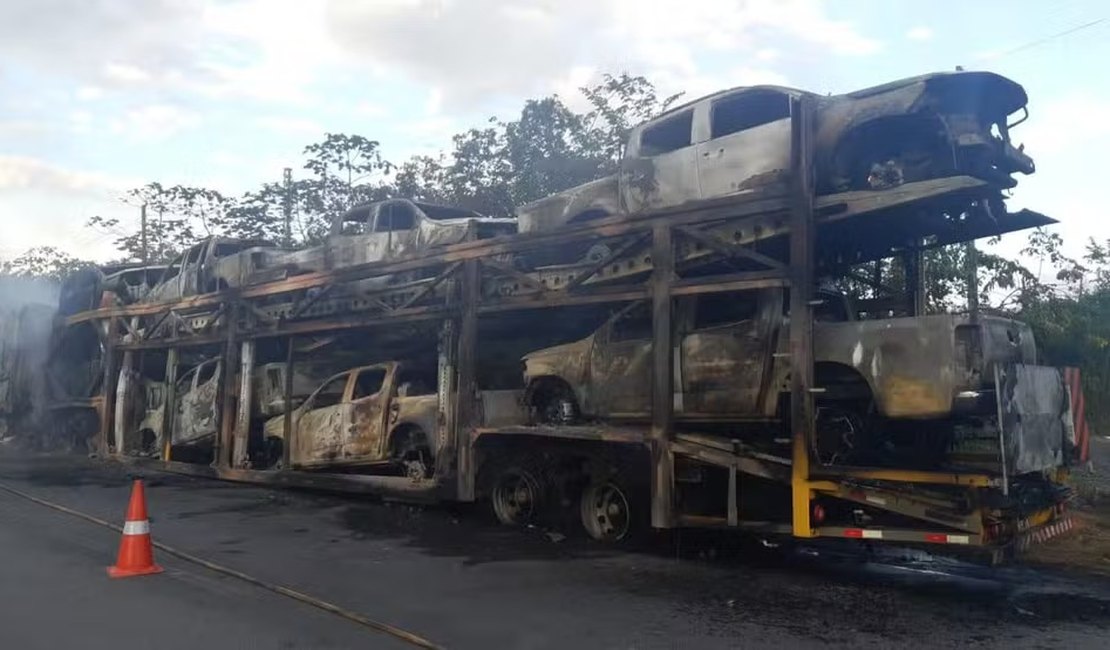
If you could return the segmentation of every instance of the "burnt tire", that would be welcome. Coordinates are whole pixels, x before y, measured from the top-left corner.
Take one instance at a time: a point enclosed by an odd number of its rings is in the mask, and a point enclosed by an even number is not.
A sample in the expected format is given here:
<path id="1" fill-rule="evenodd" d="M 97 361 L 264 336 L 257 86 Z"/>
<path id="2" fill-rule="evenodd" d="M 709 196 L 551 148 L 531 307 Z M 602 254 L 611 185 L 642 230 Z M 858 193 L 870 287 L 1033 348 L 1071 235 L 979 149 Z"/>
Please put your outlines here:
<path id="1" fill-rule="evenodd" d="M 504 526 L 523 526 L 538 521 L 546 508 L 549 496 L 549 487 L 543 473 L 534 465 L 523 463 L 508 466 L 497 474 L 490 491 L 490 505 L 495 518 Z"/>
<path id="2" fill-rule="evenodd" d="M 542 380 L 533 391 L 532 402 L 533 419 L 540 424 L 555 426 L 564 426 L 576 424 L 580 419 L 580 411 L 574 393 L 566 383 L 558 380 Z"/>
<path id="3" fill-rule="evenodd" d="M 406 476 L 414 480 L 430 479 L 434 474 L 434 464 L 435 460 L 427 434 L 420 427 L 412 426 L 396 433 L 391 443 L 391 458 L 402 470 Z"/>
<path id="4" fill-rule="evenodd" d="M 596 541 L 608 544 L 624 544 L 636 539 L 648 528 L 650 514 L 647 507 L 645 490 L 636 486 L 619 475 L 593 481 L 583 489 L 579 503 L 579 511 L 581 523 L 587 535 Z"/>

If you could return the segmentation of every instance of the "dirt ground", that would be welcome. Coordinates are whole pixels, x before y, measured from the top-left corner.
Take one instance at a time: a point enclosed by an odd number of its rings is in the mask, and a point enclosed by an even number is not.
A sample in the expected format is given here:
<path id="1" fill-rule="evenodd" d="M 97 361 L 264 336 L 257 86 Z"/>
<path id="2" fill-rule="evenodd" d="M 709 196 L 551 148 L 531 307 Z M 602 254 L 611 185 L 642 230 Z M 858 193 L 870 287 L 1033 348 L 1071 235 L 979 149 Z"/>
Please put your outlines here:
<path id="1" fill-rule="evenodd" d="M 1110 577 L 1110 437 L 1097 436 L 1091 439 L 1091 461 L 1087 467 L 1074 470 L 1071 479 L 1076 492 L 1076 497 L 1072 504 L 1072 514 L 1078 525 L 1078 530 L 1030 549 L 1026 559 L 1030 564 L 1054 567 L 1071 571 L 1087 573 Z"/>

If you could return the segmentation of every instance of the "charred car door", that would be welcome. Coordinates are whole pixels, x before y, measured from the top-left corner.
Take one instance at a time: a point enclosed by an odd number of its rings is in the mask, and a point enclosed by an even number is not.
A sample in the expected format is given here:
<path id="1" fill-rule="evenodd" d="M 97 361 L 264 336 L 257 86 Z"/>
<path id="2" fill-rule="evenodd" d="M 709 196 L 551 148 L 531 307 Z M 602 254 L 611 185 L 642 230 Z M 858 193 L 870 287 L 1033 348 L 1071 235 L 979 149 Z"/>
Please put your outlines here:
<path id="1" fill-rule="evenodd" d="M 383 239 L 383 249 L 386 255 L 386 259 L 395 259 L 419 250 L 423 247 L 419 236 L 418 217 L 412 205 L 406 202 L 384 202 L 378 209 L 374 225 L 375 236 Z"/>
<path id="2" fill-rule="evenodd" d="M 312 466 L 332 463 L 341 456 L 345 434 L 344 414 L 347 406 L 347 387 L 353 372 L 349 371 L 333 376 L 318 388 L 299 409 L 294 424 L 291 459 L 293 466 Z"/>
<path id="3" fill-rule="evenodd" d="M 771 380 L 770 365 L 774 348 L 770 344 L 774 323 L 761 308 L 760 292 L 708 294 L 692 298 L 692 328 L 681 340 L 680 376 L 676 382 L 682 392 L 676 408 L 684 417 L 694 419 L 716 419 L 724 417 L 754 417 L 763 415 L 766 400 L 762 399 Z"/>
<path id="4" fill-rule="evenodd" d="M 739 91 L 714 100 L 709 104 L 708 137 L 698 145 L 697 165 L 702 197 L 707 199 L 751 191 L 785 180 L 790 164 L 792 134 L 791 119 L 791 97 L 782 91 L 768 88 L 753 88 Z"/>
<path id="5" fill-rule="evenodd" d="M 651 209 L 678 205 L 699 199 L 701 194 L 697 176 L 696 147 L 693 140 L 694 108 L 691 107 L 648 124 L 641 128 L 621 164 L 620 186 L 625 209 L 631 214 Z"/>
<path id="6" fill-rule="evenodd" d="M 343 457 L 345 461 L 358 462 L 371 462 L 383 459 L 385 455 L 384 444 L 385 407 L 389 395 L 388 366 L 376 366 L 360 369 L 354 379 L 351 389 L 351 398 L 344 406 L 347 420 L 346 433 L 343 446 Z"/>
<path id="7" fill-rule="evenodd" d="M 178 395 L 174 426 L 171 439 L 173 444 L 178 445 L 194 444 L 213 437 L 217 430 L 217 400 L 222 364 L 221 359 L 211 359 L 200 364 L 186 375 L 178 384 Z"/>
<path id="8" fill-rule="evenodd" d="M 648 304 L 644 301 L 638 301 L 616 313 L 597 333 L 591 355 L 588 398 L 585 402 L 593 405 L 592 409 L 600 416 L 642 416 L 650 413 L 651 387 L 651 349 L 652 323 Z"/>

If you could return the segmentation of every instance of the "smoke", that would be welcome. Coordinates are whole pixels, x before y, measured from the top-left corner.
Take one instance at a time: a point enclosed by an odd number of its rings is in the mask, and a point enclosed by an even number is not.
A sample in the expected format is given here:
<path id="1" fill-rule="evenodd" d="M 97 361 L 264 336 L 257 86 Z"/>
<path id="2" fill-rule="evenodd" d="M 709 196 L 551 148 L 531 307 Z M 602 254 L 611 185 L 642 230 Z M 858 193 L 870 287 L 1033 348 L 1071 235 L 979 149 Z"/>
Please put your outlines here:
<path id="1" fill-rule="evenodd" d="M 50 307 L 56 307 L 58 303 L 59 288 L 57 283 L 41 278 L 4 275 L 0 275 L 0 314 L 16 312 L 28 305 L 38 305 Z"/>
<path id="2" fill-rule="evenodd" d="M 0 440 L 8 441 L 13 437 L 29 442 L 35 434 L 44 430 L 47 401 L 46 369 L 51 331 L 58 302 L 59 290 L 57 283 L 39 278 L 0 276 Z"/>

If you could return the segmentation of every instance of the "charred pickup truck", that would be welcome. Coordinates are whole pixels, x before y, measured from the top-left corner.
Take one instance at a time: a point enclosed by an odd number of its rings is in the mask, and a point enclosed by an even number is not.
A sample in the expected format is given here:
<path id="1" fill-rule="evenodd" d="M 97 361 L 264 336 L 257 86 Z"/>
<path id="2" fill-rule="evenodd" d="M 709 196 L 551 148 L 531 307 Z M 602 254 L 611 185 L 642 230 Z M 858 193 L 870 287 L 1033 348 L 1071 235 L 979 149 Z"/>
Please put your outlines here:
<path id="1" fill-rule="evenodd" d="M 1044 459 L 1022 459 L 1049 468 L 1057 466 L 1068 411 L 1057 369 L 1037 367 L 1033 334 L 1027 325 L 1006 318 L 947 314 L 858 321 L 849 301 L 839 293 L 821 292 L 814 325 L 815 386 L 821 391 L 818 395 L 818 457 L 827 464 L 905 462 L 936 468 L 968 432 L 1015 405 L 999 406 L 995 371 L 1013 374 L 1018 367 L 1030 381 L 1043 382 L 1037 415 L 1026 411 L 1025 418 L 1040 417 L 1045 430 L 1026 434 L 1048 442 Z M 768 421 L 782 418 L 789 393 L 788 316 L 784 312 L 784 290 L 771 289 L 739 294 L 714 294 L 680 299 L 676 304 L 675 418 L 687 426 Z M 651 318 L 644 301 L 624 307 L 587 338 L 531 353 L 525 357 L 526 401 L 535 420 L 548 424 L 569 424 L 588 419 L 643 420 L 651 416 Z"/>
<path id="2" fill-rule="evenodd" d="M 539 200 L 517 210 L 521 232 L 547 231 L 569 224 L 610 215 L 631 215 L 650 210 L 688 205 L 732 195 L 784 193 L 793 145 L 791 114 L 801 96 L 812 96 L 817 105 L 815 141 L 816 188 L 820 195 L 855 190 L 880 190 L 916 181 L 960 175 L 974 176 L 1004 189 L 1017 185 L 1012 174 L 1034 172 L 1033 160 L 1011 142 L 1010 129 L 1025 120 L 1027 96 L 1022 86 L 994 73 L 961 71 L 923 75 L 841 95 L 825 96 L 777 86 L 755 86 L 719 92 L 671 110 L 631 131 L 618 173 Z"/>
<path id="3" fill-rule="evenodd" d="M 158 282 L 146 296 L 146 302 L 164 302 L 194 295 L 219 291 L 247 284 L 252 275 L 263 269 L 278 263 L 282 254 L 273 244 L 265 241 L 233 238 L 211 237 L 196 244 L 177 257 L 166 267 Z"/>
<path id="4" fill-rule="evenodd" d="M 390 199 L 357 206 L 334 218 L 327 241 L 322 245 L 284 255 L 281 264 L 286 270 L 296 273 L 331 270 L 355 265 L 418 255 L 440 246 L 457 243 L 471 236 L 478 239 L 517 232 L 515 219 L 493 218 L 468 210 L 401 199 Z"/>

